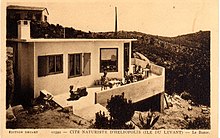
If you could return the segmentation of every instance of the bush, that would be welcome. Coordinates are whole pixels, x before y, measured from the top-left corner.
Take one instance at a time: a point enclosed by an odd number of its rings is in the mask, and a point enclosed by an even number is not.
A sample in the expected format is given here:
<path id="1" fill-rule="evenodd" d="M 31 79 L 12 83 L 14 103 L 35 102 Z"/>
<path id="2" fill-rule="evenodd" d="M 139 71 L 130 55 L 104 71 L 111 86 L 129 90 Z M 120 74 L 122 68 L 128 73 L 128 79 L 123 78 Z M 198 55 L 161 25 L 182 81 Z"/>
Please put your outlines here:
<path id="1" fill-rule="evenodd" d="M 95 124 L 95 128 L 102 129 L 107 129 L 111 126 L 109 126 L 109 121 L 107 116 L 106 118 L 104 111 L 103 114 L 100 110 L 100 112 L 97 112 L 96 115 Z"/>
<path id="2" fill-rule="evenodd" d="M 110 113 L 111 119 L 110 117 L 111 125 L 111 126 L 116 127 L 124 126 L 125 123 L 131 120 L 131 119 L 134 114 L 134 110 L 132 105 L 132 101 L 125 98 L 124 97 L 124 93 L 121 94 L 123 95 L 116 95 L 111 97 L 110 101 L 107 101 L 107 105 L 106 107 Z"/>
<path id="3" fill-rule="evenodd" d="M 210 129 L 210 118 L 211 117 L 207 118 L 203 116 L 201 117 L 194 118 L 196 119 L 194 120 L 189 122 L 188 127 L 187 125 L 187 129 Z"/>
<path id="4" fill-rule="evenodd" d="M 95 128 L 101 129 L 132 129 L 135 127 L 131 124 L 130 124 L 126 122 L 130 121 L 134 114 L 134 110 L 132 105 L 132 101 L 125 98 L 124 97 L 124 93 L 121 94 L 123 95 L 119 95 L 111 96 L 111 99 L 107 101 L 107 105 L 106 107 L 108 110 L 110 114 L 110 118 L 106 117 L 105 114 L 100 111 L 101 112 L 96 113 L 95 126 Z"/>
<path id="5" fill-rule="evenodd" d="M 154 115 L 150 110 L 147 115 L 146 119 L 143 119 L 142 115 L 140 113 L 139 116 L 140 126 L 141 124 L 140 128 L 143 129 L 148 129 L 152 128 L 157 121 L 158 121 L 159 117 L 159 116 Z"/>

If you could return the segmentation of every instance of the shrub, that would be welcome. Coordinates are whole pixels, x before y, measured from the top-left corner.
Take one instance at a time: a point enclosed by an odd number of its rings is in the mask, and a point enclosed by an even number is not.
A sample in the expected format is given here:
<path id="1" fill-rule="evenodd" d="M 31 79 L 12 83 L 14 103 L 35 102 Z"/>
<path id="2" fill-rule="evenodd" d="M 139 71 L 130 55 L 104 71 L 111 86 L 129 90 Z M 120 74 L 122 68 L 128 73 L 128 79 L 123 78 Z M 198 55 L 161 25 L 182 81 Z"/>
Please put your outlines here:
<path id="1" fill-rule="evenodd" d="M 107 100 L 107 105 L 106 107 L 110 113 L 111 118 L 110 119 L 111 123 L 110 125 L 117 128 L 117 126 L 124 126 L 125 123 L 131 120 L 131 119 L 134 114 L 134 110 L 132 105 L 132 101 L 125 98 L 124 97 L 124 93 L 121 94 L 123 95 L 118 95 L 112 96 L 110 100 L 108 102 Z"/>
<path id="2" fill-rule="evenodd" d="M 95 124 L 95 128 L 102 129 L 106 129 L 110 127 L 109 125 L 109 121 L 107 116 L 106 118 L 104 111 L 103 113 L 100 111 L 101 112 L 97 112 L 96 115 Z"/>
<path id="3" fill-rule="evenodd" d="M 107 101 L 107 105 L 106 107 L 108 110 L 110 114 L 110 116 L 109 118 L 105 116 L 104 112 L 102 113 L 101 111 L 97 113 L 96 114 L 95 124 L 95 128 L 101 129 L 132 129 L 135 127 L 130 123 L 126 123 L 129 121 L 130 121 L 134 114 L 134 110 L 132 105 L 132 101 L 125 98 L 124 97 L 124 93 L 121 94 L 123 95 L 119 95 L 111 96 L 111 99 Z"/>
<path id="4" fill-rule="evenodd" d="M 143 118 L 141 114 L 139 114 L 139 118 L 140 124 L 141 125 L 140 128 L 143 129 L 148 129 L 152 128 L 157 121 L 158 121 L 159 117 L 160 116 L 156 116 L 150 111 L 149 111 L 147 116 L 145 120 Z"/>
<path id="5" fill-rule="evenodd" d="M 187 128 L 188 129 L 210 129 L 210 118 L 211 117 L 207 118 L 203 116 L 198 116 L 200 117 L 195 118 L 195 120 L 189 122 Z"/>

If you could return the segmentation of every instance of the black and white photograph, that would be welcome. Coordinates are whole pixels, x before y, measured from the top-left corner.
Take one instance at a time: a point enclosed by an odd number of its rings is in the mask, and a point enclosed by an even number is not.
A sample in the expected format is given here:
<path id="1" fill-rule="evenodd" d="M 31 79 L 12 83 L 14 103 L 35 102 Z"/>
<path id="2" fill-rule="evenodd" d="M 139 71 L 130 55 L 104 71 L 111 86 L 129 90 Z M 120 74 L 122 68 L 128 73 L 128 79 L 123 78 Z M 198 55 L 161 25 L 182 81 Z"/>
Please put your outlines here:
<path id="1" fill-rule="evenodd" d="M 108 135 L 129 135 L 158 137 L 163 135 L 172 137 L 168 135 L 182 136 L 217 137 L 217 104 L 218 92 L 213 79 L 219 78 L 213 69 L 219 64 L 212 59 L 218 57 L 218 12 L 218 1 L 200 0 L 171 0 L 167 1 L 159 0 L 149 0 L 131 1 L 127 0 L 117 1 L 102 1 L 98 0 L 92 1 L 46 1 L 5 1 L 2 7 L 6 16 L 0 18 L 5 21 L 4 34 L 5 41 L 1 45 L 5 50 L 5 58 L 1 59 L 5 64 L 5 80 L 5 87 L 3 96 L 4 101 L 3 128 L 6 132 L 8 137 L 15 136 L 19 133 L 28 134 L 41 133 L 41 130 L 47 130 L 51 136 L 63 136 L 67 134 L 98 134 L 103 136 Z"/>

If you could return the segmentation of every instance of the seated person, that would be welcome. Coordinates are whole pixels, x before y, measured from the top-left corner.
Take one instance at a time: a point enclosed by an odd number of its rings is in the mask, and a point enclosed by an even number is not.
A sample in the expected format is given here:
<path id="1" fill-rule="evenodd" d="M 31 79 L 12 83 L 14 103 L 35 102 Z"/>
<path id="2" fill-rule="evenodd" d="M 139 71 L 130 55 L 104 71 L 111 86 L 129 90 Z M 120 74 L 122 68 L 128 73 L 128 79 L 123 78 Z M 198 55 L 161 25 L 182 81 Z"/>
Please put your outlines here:
<path id="1" fill-rule="evenodd" d="M 129 75 L 125 77 L 125 83 L 128 84 L 134 82 L 134 77 L 132 73 L 129 74 Z"/>
<path id="2" fill-rule="evenodd" d="M 134 74 L 137 74 L 138 72 L 138 66 L 136 65 L 134 65 Z"/>
<path id="3" fill-rule="evenodd" d="M 107 76 L 107 71 L 105 69 L 104 74 L 105 75 L 101 76 L 101 91 L 104 87 L 104 90 L 108 88 L 106 87 L 109 86 L 109 82 Z"/>
<path id="4" fill-rule="evenodd" d="M 134 75 L 131 73 L 130 72 L 129 79 L 132 84 L 134 81 Z"/>
<path id="5" fill-rule="evenodd" d="M 129 70 L 129 68 L 125 70 L 125 77 L 128 76 Z"/>
<path id="6" fill-rule="evenodd" d="M 138 68 L 137 75 L 136 73 L 137 81 L 138 81 L 143 79 L 144 75 L 144 73 L 142 72 L 144 72 L 142 67 L 139 65 Z"/>
<path id="7" fill-rule="evenodd" d="M 70 98 L 66 100 L 69 100 L 67 101 L 74 100 L 78 100 L 80 97 L 79 93 L 77 91 L 73 91 L 74 86 L 72 85 L 70 85 L 70 91 L 69 89 L 70 94 Z"/>
<path id="8" fill-rule="evenodd" d="M 139 64 L 138 68 L 138 72 L 137 70 L 138 74 L 143 74 L 143 70 L 141 66 Z"/>
<path id="9" fill-rule="evenodd" d="M 70 85 L 70 91 L 69 89 L 70 95 L 71 98 L 71 95 L 75 94 L 74 93 L 73 88 L 75 87 L 72 85 Z"/>
<path id="10" fill-rule="evenodd" d="M 128 72 L 129 74 L 129 70 L 128 68 L 125 72 L 124 84 L 126 84 L 131 83 L 129 81 L 129 77 Z"/>
<path id="11" fill-rule="evenodd" d="M 148 63 L 146 66 L 147 69 L 150 69 L 151 67 L 152 66 Z"/>

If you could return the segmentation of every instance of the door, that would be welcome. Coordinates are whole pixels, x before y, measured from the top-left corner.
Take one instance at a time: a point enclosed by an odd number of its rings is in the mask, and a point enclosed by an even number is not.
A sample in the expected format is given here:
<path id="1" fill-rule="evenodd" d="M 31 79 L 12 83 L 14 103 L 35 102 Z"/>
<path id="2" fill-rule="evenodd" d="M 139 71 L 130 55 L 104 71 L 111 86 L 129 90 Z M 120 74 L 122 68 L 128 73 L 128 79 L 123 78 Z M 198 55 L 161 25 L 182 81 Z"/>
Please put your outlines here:
<path id="1" fill-rule="evenodd" d="M 127 71 L 129 68 L 129 53 L 130 55 L 129 50 L 129 44 L 131 43 L 124 43 L 124 75 L 126 70 Z"/>

